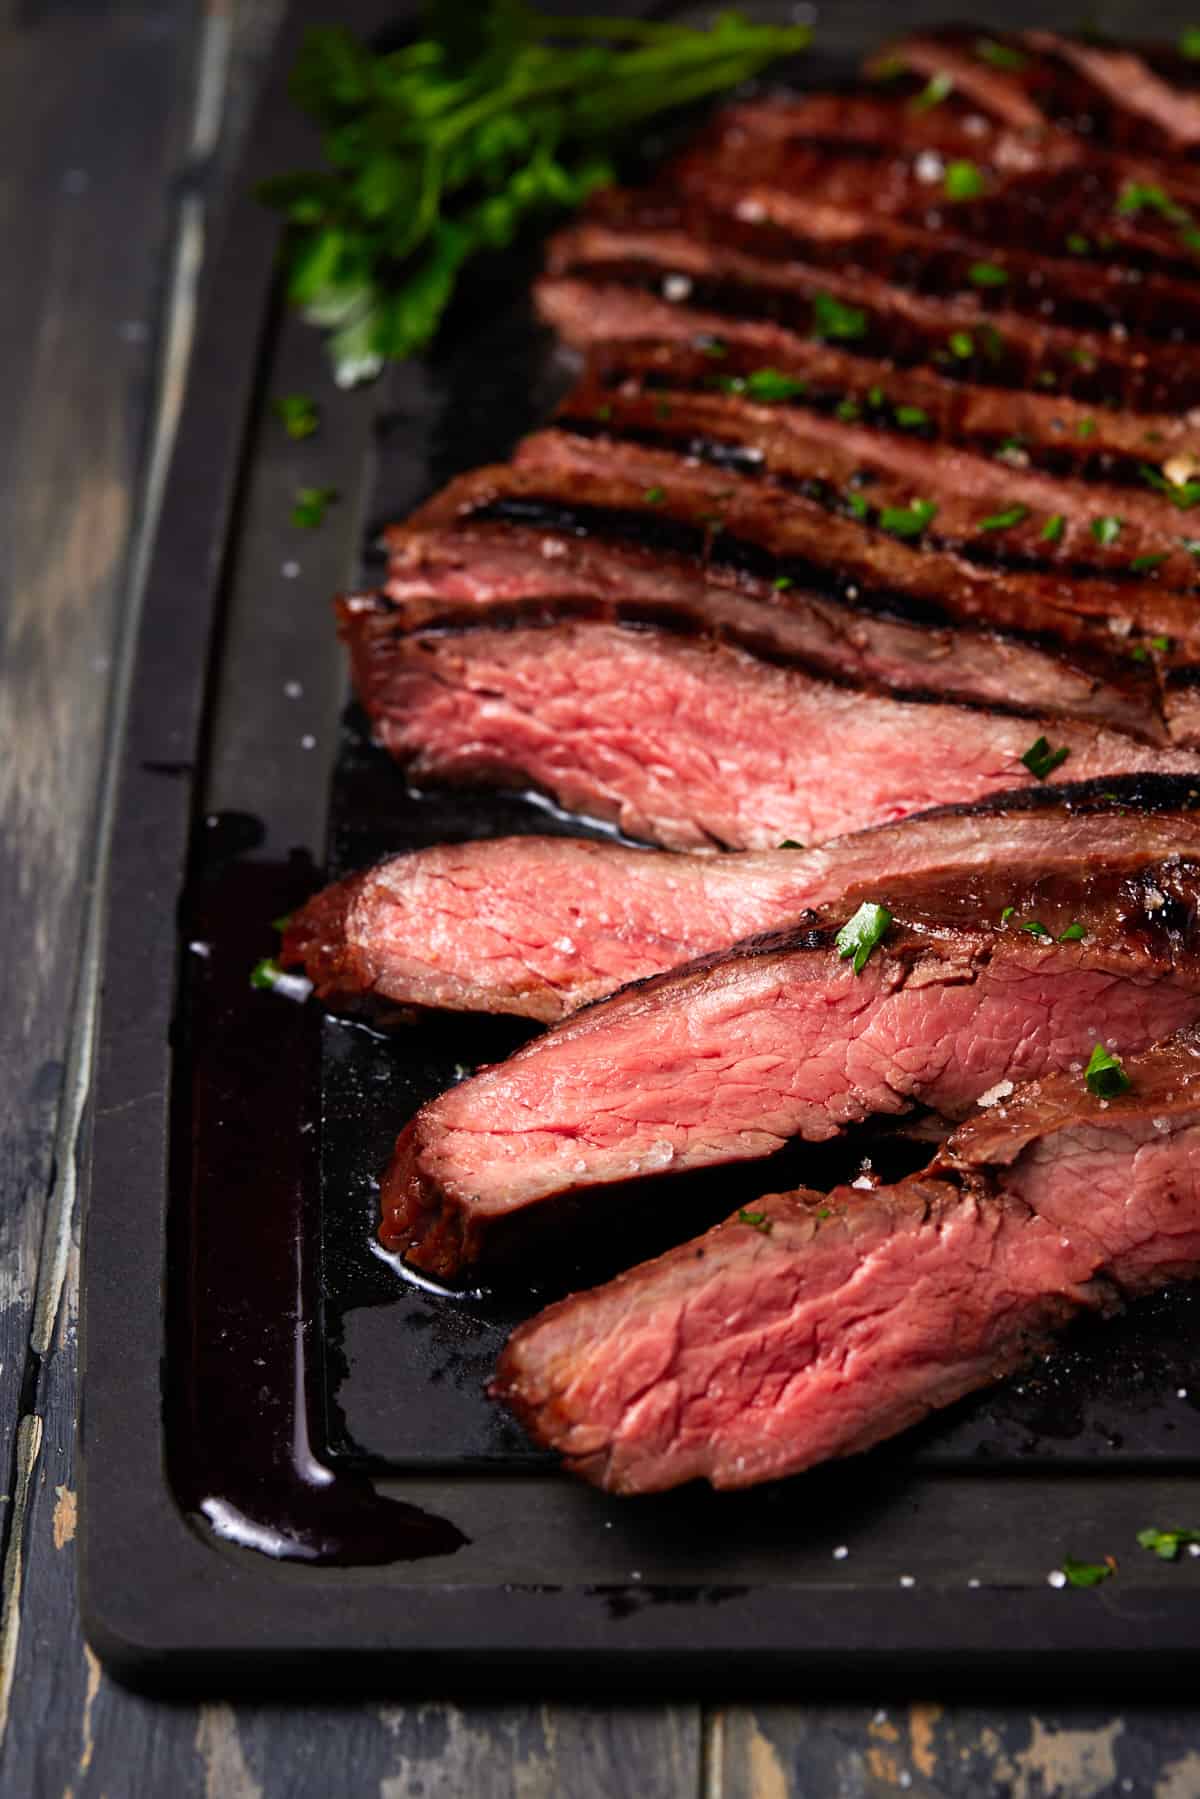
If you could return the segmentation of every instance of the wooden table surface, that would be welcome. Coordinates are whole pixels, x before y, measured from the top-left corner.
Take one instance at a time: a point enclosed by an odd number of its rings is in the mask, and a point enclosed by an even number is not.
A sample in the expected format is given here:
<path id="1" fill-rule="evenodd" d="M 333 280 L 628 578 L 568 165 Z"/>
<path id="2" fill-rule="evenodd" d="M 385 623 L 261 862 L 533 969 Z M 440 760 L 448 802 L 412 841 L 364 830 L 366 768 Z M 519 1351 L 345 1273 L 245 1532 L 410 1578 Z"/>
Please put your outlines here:
<path id="1" fill-rule="evenodd" d="M 0 1795 L 277 1799 L 290 1795 L 468 1796 L 783 1799 L 787 1795 L 955 1794 L 1200 1796 L 1200 1715 L 1193 1710 L 942 1706 L 918 1694 L 907 1704 L 849 1704 L 627 1705 L 405 1703 L 324 1705 L 157 1703 L 124 1691 L 106 1677 L 80 1637 L 76 1601 L 73 1447 L 79 1218 L 75 1168 L 85 1141 L 99 918 L 92 877 L 105 845 L 112 739 L 118 729 L 145 554 L 181 392 L 207 225 L 235 166 L 249 108 L 278 19 L 279 0 L 0 0 L 0 368 L 6 427 L 0 444 L 0 1451 L 6 1466 L 0 1498 Z"/>

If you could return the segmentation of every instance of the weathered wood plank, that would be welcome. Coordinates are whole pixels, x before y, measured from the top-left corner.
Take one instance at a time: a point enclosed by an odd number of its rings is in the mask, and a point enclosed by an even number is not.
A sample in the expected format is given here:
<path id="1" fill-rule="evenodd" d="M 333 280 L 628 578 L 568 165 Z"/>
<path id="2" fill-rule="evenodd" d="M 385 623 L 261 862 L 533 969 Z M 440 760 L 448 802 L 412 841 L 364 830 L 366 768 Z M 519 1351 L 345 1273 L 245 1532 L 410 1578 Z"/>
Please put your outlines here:
<path id="1" fill-rule="evenodd" d="M 0 284 L 0 365 L 4 370 L 6 428 L 0 446 L 0 942 L 0 1424 L 0 1457 L 8 1478 L 22 1390 L 36 1371 L 29 1359 L 36 1281 L 53 1164 L 113 649 L 129 553 L 132 498 L 143 447 L 155 354 L 153 315 L 168 213 L 168 181 L 177 133 L 180 59 L 189 52 L 190 0 L 14 11 L 4 31 L 0 70 L 0 232 L 5 248 L 5 279 Z M 69 1188 L 70 1143 L 58 1170 Z"/>
<path id="2" fill-rule="evenodd" d="M 946 1706 L 928 1702 L 883 1707 L 774 1705 L 740 1706 L 714 1711 L 706 1717 L 706 1799 L 790 1799 L 794 1795 L 838 1795 L 840 1799 L 893 1799 L 902 1792 L 912 1799 L 972 1799 L 984 1793 L 1010 1799 L 1098 1799 L 1102 1795 L 1180 1799 L 1200 1793 L 1200 1732 L 1193 1712 L 1144 1707 L 1122 1712 L 1091 1707 Z"/>

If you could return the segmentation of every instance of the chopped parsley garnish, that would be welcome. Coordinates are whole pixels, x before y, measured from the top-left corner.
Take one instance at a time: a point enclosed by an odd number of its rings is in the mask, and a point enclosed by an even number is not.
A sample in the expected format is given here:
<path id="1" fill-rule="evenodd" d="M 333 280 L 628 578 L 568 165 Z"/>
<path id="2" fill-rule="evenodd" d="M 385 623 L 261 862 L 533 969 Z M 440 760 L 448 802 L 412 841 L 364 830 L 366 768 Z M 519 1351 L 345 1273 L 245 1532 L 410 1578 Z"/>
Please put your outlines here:
<path id="1" fill-rule="evenodd" d="M 870 406 L 878 410 L 886 405 L 886 395 L 883 388 L 878 385 L 872 385 L 867 392 L 867 401 Z"/>
<path id="2" fill-rule="evenodd" d="M 283 975 L 283 970 L 274 958 L 263 958 L 253 968 L 250 975 L 250 984 L 253 989 L 272 991 Z"/>
<path id="3" fill-rule="evenodd" d="M 925 87 L 914 99 L 911 103 L 914 110 L 922 112 L 930 110 L 945 100 L 953 90 L 954 84 L 952 77 L 944 71 L 938 71 L 931 76 Z"/>
<path id="4" fill-rule="evenodd" d="M 339 498 L 337 490 L 331 487 L 302 487 L 297 492 L 291 515 L 292 521 L 296 526 L 308 529 L 319 527 L 323 521 L 328 508 Z"/>
<path id="5" fill-rule="evenodd" d="M 892 914 L 882 905 L 872 902 L 864 902 L 837 935 L 836 946 L 841 959 L 853 958 L 853 970 L 856 976 L 861 973 L 871 955 L 892 923 Z"/>
<path id="6" fill-rule="evenodd" d="M 1097 365 L 1097 357 L 1093 351 L 1084 346 L 1073 348 L 1070 353 L 1072 361 L 1080 368 L 1086 372 L 1093 372 Z"/>
<path id="7" fill-rule="evenodd" d="M 319 412 L 315 401 L 305 394 L 290 394 L 276 398 L 273 403 L 273 411 L 280 418 L 289 437 L 300 441 L 316 433 L 319 426 Z"/>
<path id="8" fill-rule="evenodd" d="M 603 403 L 595 408 L 594 417 L 597 422 L 605 423 L 611 421 L 613 414 L 613 406 L 609 403 Z"/>
<path id="9" fill-rule="evenodd" d="M 1167 499 L 1180 510 L 1188 509 L 1200 503 L 1200 479 L 1190 479 L 1180 482 L 1171 481 L 1161 470 L 1144 463 L 1139 466 L 1139 471 L 1144 481 Z"/>
<path id="10" fill-rule="evenodd" d="M 1115 1563 L 1110 1559 L 1099 1563 L 1087 1562 L 1065 1555 L 1061 1564 L 1061 1570 L 1070 1586 L 1077 1588 L 1092 1588 L 1111 1578 L 1115 1571 Z"/>
<path id="11" fill-rule="evenodd" d="M 744 379 L 744 389 L 752 398 L 769 403 L 781 402 L 797 398 L 807 392 L 807 382 L 790 377 L 770 366 L 750 372 Z"/>
<path id="12" fill-rule="evenodd" d="M 1129 565 L 1132 573 L 1141 574 L 1152 572 L 1159 567 L 1168 559 L 1165 553 L 1159 554 L 1147 554 L 1134 558 Z"/>
<path id="13" fill-rule="evenodd" d="M 1119 215 L 1127 217 L 1135 216 L 1144 210 L 1152 211 L 1173 224 L 1187 224 L 1191 222 L 1188 210 L 1174 200 L 1161 186 L 1128 180 L 1122 185 L 1116 204 L 1116 210 Z"/>
<path id="14" fill-rule="evenodd" d="M 1016 906 L 1011 904 L 1004 907 L 1000 915 L 1000 919 L 1001 923 L 1005 923 L 1015 914 Z"/>
<path id="15" fill-rule="evenodd" d="M 867 334 L 867 315 L 865 310 L 841 302 L 834 296 L 826 292 L 819 292 L 814 295 L 812 303 L 813 334 L 819 338 L 829 340 L 847 340 L 861 338 Z"/>
<path id="16" fill-rule="evenodd" d="M 985 185 L 982 173 L 974 162 L 964 159 L 950 162 L 946 167 L 944 175 L 944 192 L 947 199 L 954 201 L 963 201 L 975 198 L 984 193 Z"/>
<path id="17" fill-rule="evenodd" d="M 478 254 L 508 248 L 529 222 L 577 206 L 614 176 L 612 157 L 643 121 L 740 83 L 808 45 L 807 27 L 755 25 L 728 10 L 707 31 L 667 22 L 553 16 L 512 0 L 440 0 L 425 9 L 430 28 L 418 40 L 376 51 L 340 25 L 307 32 L 294 73 L 291 92 L 323 131 L 324 164 L 270 180 L 258 191 L 287 220 L 286 269 L 289 298 L 312 322 L 332 330 L 330 348 L 339 385 L 377 376 L 386 361 L 411 355 L 430 343 L 464 270 Z"/>
<path id="18" fill-rule="evenodd" d="M 1030 920 L 1022 923 L 1019 928 L 1023 931 L 1036 937 L 1049 939 L 1051 934 L 1047 928 L 1040 920 Z"/>
<path id="19" fill-rule="evenodd" d="M 929 423 L 929 414 L 922 408 L 914 405 L 903 404 L 896 407 L 894 415 L 896 423 L 906 429 L 912 429 L 919 428 Z"/>
<path id="20" fill-rule="evenodd" d="M 777 848 L 781 849 L 804 850 L 806 846 L 797 840 L 787 839 L 780 842 Z"/>
<path id="21" fill-rule="evenodd" d="M 936 515 L 938 508 L 934 501 L 913 501 L 906 507 L 887 507 L 880 511 L 878 521 L 881 528 L 901 538 L 912 538 L 921 535 Z"/>
<path id="22" fill-rule="evenodd" d="M 1111 1052 L 1102 1044 L 1097 1041 L 1085 1071 L 1086 1085 L 1093 1094 L 1105 1098 L 1112 1098 L 1129 1089 L 1131 1082 L 1123 1067 L 1122 1059 L 1115 1052 Z"/>
<path id="23" fill-rule="evenodd" d="M 1041 541 L 1057 542 L 1062 539 L 1065 528 L 1065 515 L 1059 514 L 1053 514 L 1046 521 L 1040 534 Z"/>
<path id="24" fill-rule="evenodd" d="M 1096 434 L 1097 428 L 1097 423 L 1094 417 L 1089 415 L 1079 420 L 1076 428 L 1078 437 L 1088 438 Z"/>
<path id="25" fill-rule="evenodd" d="M 851 490 L 845 494 L 845 502 L 852 515 L 860 521 L 864 521 L 868 518 L 870 509 L 869 504 L 865 496 L 858 492 Z"/>
<path id="26" fill-rule="evenodd" d="M 965 360 L 973 356 L 975 352 L 975 343 L 971 333 L 961 330 L 952 333 L 948 341 L 950 350 L 955 357 Z"/>
<path id="27" fill-rule="evenodd" d="M 1183 30 L 1178 40 L 1179 53 L 1185 58 L 1191 60 L 1200 60 L 1200 27 L 1190 27 Z"/>
<path id="28" fill-rule="evenodd" d="M 1089 240 L 1082 234 L 1074 232 L 1069 234 L 1066 240 L 1066 247 L 1072 254 L 1081 255 L 1086 255 L 1091 249 Z"/>
<path id="29" fill-rule="evenodd" d="M 1177 1559 L 1182 1546 L 1200 1544 L 1200 1530 L 1190 1529 L 1179 1529 L 1161 1530 L 1151 1526 L 1137 1532 L 1137 1543 L 1143 1548 L 1151 1551 L 1160 1559 L 1173 1561 Z M 1200 58 L 1200 44 L 1196 53 Z"/>
<path id="30" fill-rule="evenodd" d="M 1200 557 L 1200 539 L 1192 538 L 1182 538 L 1180 541 L 1182 547 L 1190 554 L 1194 557 Z"/>
<path id="31" fill-rule="evenodd" d="M 738 1213 L 738 1220 L 763 1234 L 770 1234 L 773 1228 L 773 1221 L 764 1213 L 741 1208 Z"/>
<path id="32" fill-rule="evenodd" d="M 1107 515 L 1091 520 L 1091 533 L 1096 542 L 1104 547 L 1111 547 L 1119 538 L 1122 527 L 1122 520 L 1112 515 Z"/>
<path id="33" fill-rule="evenodd" d="M 728 355 L 728 348 L 724 341 L 718 338 L 713 338 L 704 341 L 698 346 L 706 357 L 716 360 L 725 359 Z"/>
<path id="34" fill-rule="evenodd" d="M 271 925 L 272 929 L 281 934 L 285 932 L 290 924 L 292 916 L 292 914 L 288 914 L 282 915 L 271 921 Z"/>
<path id="35" fill-rule="evenodd" d="M 1070 753 L 1069 748 L 1065 746 L 1052 750 L 1045 736 L 1039 736 L 1019 759 L 1039 781 L 1045 781 L 1051 773 L 1065 762 Z"/>
<path id="36" fill-rule="evenodd" d="M 1060 935 L 1058 939 L 1059 943 L 1075 941 L 1083 941 L 1086 937 L 1086 930 L 1082 923 L 1077 921 L 1068 925 Z"/>
<path id="37" fill-rule="evenodd" d="M 792 577 L 785 575 L 781 575 L 774 580 L 773 585 L 774 590 L 781 592 L 786 591 L 794 586 L 794 581 Z"/>
<path id="38" fill-rule="evenodd" d="M 1022 523 L 1029 515 L 1029 508 L 1018 503 L 1000 512 L 991 515 L 979 521 L 978 529 L 988 531 L 1007 529 Z"/>
<path id="39" fill-rule="evenodd" d="M 817 1209 L 816 1215 L 818 1219 L 823 1220 L 829 1219 L 834 1215 L 830 1208 L 826 1207 Z"/>
<path id="40" fill-rule="evenodd" d="M 1150 638 L 1150 647 L 1160 653 L 1169 653 L 1172 646 L 1170 637 L 1165 635 L 1161 635 Z"/>
<path id="41" fill-rule="evenodd" d="M 1023 52 L 985 37 L 975 40 L 975 54 L 982 60 L 998 69 L 1010 72 L 1019 72 L 1027 66 L 1028 58 Z"/>
<path id="42" fill-rule="evenodd" d="M 841 422 L 854 422 L 860 418 L 860 410 L 854 399 L 846 398 L 839 402 L 835 410 L 835 415 Z"/>
<path id="43" fill-rule="evenodd" d="M 972 285 L 982 288 L 992 288 L 1005 285 L 1008 280 L 1007 270 L 997 264 L 983 259 L 972 264 L 967 272 L 967 278 Z"/>
<path id="44" fill-rule="evenodd" d="M 653 486 L 644 491 L 643 500 L 647 505 L 656 506 L 664 504 L 666 497 L 665 489 L 661 486 Z"/>

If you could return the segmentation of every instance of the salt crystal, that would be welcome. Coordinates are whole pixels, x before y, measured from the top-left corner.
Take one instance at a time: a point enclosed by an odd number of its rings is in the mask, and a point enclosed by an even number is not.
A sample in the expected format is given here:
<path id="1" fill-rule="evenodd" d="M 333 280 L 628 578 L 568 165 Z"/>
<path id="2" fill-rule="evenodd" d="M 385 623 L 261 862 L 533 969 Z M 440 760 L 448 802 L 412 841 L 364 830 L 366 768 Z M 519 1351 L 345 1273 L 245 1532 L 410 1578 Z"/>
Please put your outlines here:
<path id="1" fill-rule="evenodd" d="M 303 696 L 303 686 L 298 681 L 292 680 L 285 683 L 283 689 L 285 696 L 291 699 L 296 699 Z"/>
<path id="2" fill-rule="evenodd" d="M 540 548 L 543 559 L 554 559 L 566 555 L 566 545 L 558 539 L 546 538 L 542 540 Z"/>
<path id="3" fill-rule="evenodd" d="M 910 1575 L 904 1575 L 899 1578 L 899 1583 L 902 1588 L 910 1588 L 915 1587 L 916 1582 L 914 1577 Z"/>
<path id="4" fill-rule="evenodd" d="M 766 208 L 760 200 L 748 198 L 738 202 L 736 209 L 737 216 L 745 221 L 754 223 L 762 221 L 766 216 Z"/>
<path id="5" fill-rule="evenodd" d="M 316 744 L 316 738 L 310 734 L 306 734 L 301 737 L 300 742 L 301 747 L 306 750 L 311 750 L 315 748 Z"/>
<path id="6" fill-rule="evenodd" d="M 968 1579 L 967 1584 L 968 1588 L 973 1589 L 977 1589 L 981 1587 L 981 1580 L 975 1577 Z"/>
<path id="7" fill-rule="evenodd" d="M 1180 1399 L 1186 1399 L 1188 1396 L 1188 1390 L 1186 1387 L 1177 1388 L 1177 1397 Z"/>
<path id="8" fill-rule="evenodd" d="M 1065 1587 L 1067 1583 L 1067 1575 L 1060 1569 L 1055 1569 L 1048 1574 L 1047 1581 L 1050 1586 L 1057 1589 L 1061 1589 Z"/>
<path id="9" fill-rule="evenodd" d="M 293 560 L 290 560 L 282 564 L 281 571 L 284 578 L 289 579 L 294 579 L 301 573 L 299 563 Z"/>
<path id="10" fill-rule="evenodd" d="M 664 278 L 662 285 L 663 296 L 670 302 L 679 303 L 687 300 L 691 294 L 693 285 L 690 277 L 682 274 L 671 274 Z"/>
<path id="11" fill-rule="evenodd" d="M 916 159 L 914 167 L 917 178 L 924 183 L 930 184 L 938 182 L 944 173 L 944 162 L 939 154 L 932 150 L 923 150 Z"/>
<path id="12" fill-rule="evenodd" d="M 832 1553 L 833 1560 L 843 1560 L 847 1558 L 849 1554 L 848 1546 L 844 1545 L 840 1545 L 835 1547 Z"/>
<path id="13" fill-rule="evenodd" d="M 866 1191 L 874 1191 L 874 1183 L 872 1177 L 866 1174 L 864 1174 L 855 1178 L 850 1184 L 853 1188 Z"/>
<path id="14" fill-rule="evenodd" d="M 1015 1089 L 1013 1081 L 1005 1079 L 997 1083 L 980 1096 L 978 1101 L 979 1107 L 990 1108 L 1013 1093 Z"/>

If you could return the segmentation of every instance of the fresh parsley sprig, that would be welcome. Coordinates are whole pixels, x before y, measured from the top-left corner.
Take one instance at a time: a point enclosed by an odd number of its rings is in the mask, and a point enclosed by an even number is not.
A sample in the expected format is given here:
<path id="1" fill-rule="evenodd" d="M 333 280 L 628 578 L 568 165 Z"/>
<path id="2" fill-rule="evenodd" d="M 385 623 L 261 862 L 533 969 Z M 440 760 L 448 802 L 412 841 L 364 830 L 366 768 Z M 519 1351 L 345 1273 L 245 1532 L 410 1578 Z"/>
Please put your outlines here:
<path id="1" fill-rule="evenodd" d="M 411 355 L 430 343 L 466 263 L 480 251 L 507 248 L 529 218 L 576 206 L 615 176 L 609 152 L 645 120 L 743 82 L 808 45 L 808 28 L 755 26 L 734 10 L 720 14 L 707 31 L 667 23 L 549 16 L 520 0 L 429 0 L 424 37 L 399 49 L 376 54 L 341 26 L 310 30 L 292 75 L 292 97 L 321 126 L 326 167 L 269 180 L 259 193 L 289 221 L 286 261 L 289 296 L 310 321 L 331 331 L 330 348 L 337 380 L 345 387 L 378 374 L 386 360 Z"/>

